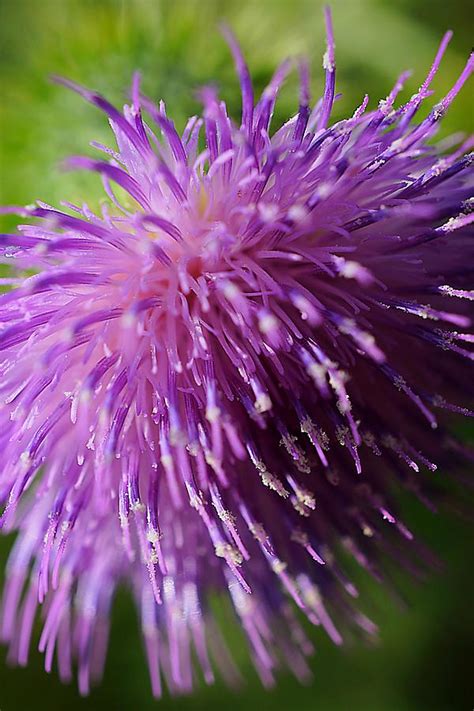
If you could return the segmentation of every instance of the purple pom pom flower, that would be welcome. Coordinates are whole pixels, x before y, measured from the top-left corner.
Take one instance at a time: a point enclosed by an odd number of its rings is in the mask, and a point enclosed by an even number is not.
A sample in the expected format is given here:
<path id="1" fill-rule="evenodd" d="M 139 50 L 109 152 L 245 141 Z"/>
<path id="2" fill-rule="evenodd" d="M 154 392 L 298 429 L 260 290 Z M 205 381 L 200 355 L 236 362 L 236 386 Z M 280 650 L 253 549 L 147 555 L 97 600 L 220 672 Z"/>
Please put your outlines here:
<path id="1" fill-rule="evenodd" d="M 421 120 L 416 120 L 451 34 L 446 35 L 425 81 L 405 105 L 395 106 L 406 73 L 375 110 L 367 111 L 367 96 L 349 119 L 329 125 L 335 94 L 334 40 L 328 11 L 324 96 L 310 109 L 308 67 L 301 62 L 299 110 L 273 134 L 270 125 L 277 94 L 291 66 L 283 62 L 256 103 L 248 70 L 233 35 L 226 30 L 242 90 L 242 119 L 236 126 L 213 88 L 202 89 L 203 116 L 190 118 L 181 136 L 164 108 L 141 95 L 138 75 L 134 78 L 131 104 L 121 113 L 99 95 L 60 79 L 108 116 L 118 149 L 95 145 L 106 158 L 72 157 L 69 166 L 99 173 L 109 200 L 98 215 L 85 206 L 5 208 L 32 220 L 0 239 L 1 255 L 19 274 L 2 281 L 13 287 L 0 295 L 0 493 L 2 530 L 19 532 L 8 563 L 0 630 L 14 661 L 25 665 L 38 606 L 44 619 L 39 645 L 49 670 L 56 652 L 61 678 L 68 681 L 76 664 L 81 694 L 101 675 L 106 651 L 110 611 L 117 585 L 128 585 L 136 598 L 154 695 L 160 696 L 162 680 L 173 694 L 191 691 L 197 663 L 210 684 L 216 664 L 230 683 L 237 677 L 214 617 L 211 604 L 214 594 L 228 594 L 247 636 L 254 662 L 264 684 L 272 684 L 275 670 L 285 665 L 304 680 L 311 647 L 300 626 L 298 608 L 338 644 L 353 625 L 372 635 L 376 626 L 353 607 L 357 591 L 341 569 L 341 548 L 378 579 L 383 579 L 387 555 L 416 575 L 430 557 L 399 516 L 394 493 L 407 488 L 432 507 L 434 471 L 461 473 L 470 454 L 449 431 L 450 413 L 470 414 L 474 336 L 468 332 L 474 257 L 472 139 L 459 146 L 430 144 L 442 117 L 474 68 L 473 55 L 452 90 Z"/>

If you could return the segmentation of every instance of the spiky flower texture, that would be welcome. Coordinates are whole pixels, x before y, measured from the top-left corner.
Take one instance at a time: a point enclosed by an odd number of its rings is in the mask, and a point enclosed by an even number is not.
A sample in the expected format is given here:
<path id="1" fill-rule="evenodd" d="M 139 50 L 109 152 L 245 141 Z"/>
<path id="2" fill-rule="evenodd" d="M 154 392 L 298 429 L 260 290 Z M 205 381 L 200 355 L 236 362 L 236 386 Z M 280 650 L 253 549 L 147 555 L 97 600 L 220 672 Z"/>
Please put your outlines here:
<path id="1" fill-rule="evenodd" d="M 230 682 L 236 676 L 209 604 L 215 594 L 228 594 L 247 636 L 256 667 L 264 683 L 271 684 L 277 667 L 287 665 L 302 679 L 309 673 L 305 659 L 311 650 L 298 621 L 297 607 L 339 645 L 350 621 L 370 635 L 376 626 L 352 606 L 357 591 L 338 564 L 342 548 L 379 579 L 387 554 L 413 572 L 427 554 L 398 515 L 393 494 L 407 488 L 430 506 L 433 472 L 466 469 L 467 452 L 445 426 L 450 411 L 467 414 L 474 383 L 469 372 L 474 337 L 468 333 L 473 257 L 471 142 L 442 151 L 429 143 L 442 116 L 474 68 L 472 56 L 452 90 L 419 123 L 415 120 L 451 35 L 447 33 L 425 82 L 405 105 L 394 107 L 406 74 L 375 110 L 367 111 L 367 98 L 349 119 L 328 125 L 335 93 L 334 40 L 328 11 L 324 96 L 310 110 L 307 66 L 301 63 L 299 112 L 272 135 L 270 125 L 276 97 L 290 65 L 282 64 L 256 104 L 249 73 L 234 37 L 226 30 L 242 88 L 242 120 L 237 127 L 212 88 L 202 89 L 203 116 L 191 118 L 181 136 L 164 109 L 141 95 L 137 75 L 123 115 L 99 95 L 60 80 L 107 114 L 117 142 L 117 151 L 95 144 L 106 160 L 73 157 L 69 165 L 99 173 L 110 201 L 100 214 L 67 203 L 65 212 L 44 204 L 10 210 L 36 220 L 1 238 L 2 257 L 20 271 L 0 297 L 1 332 L 0 498 L 3 503 L 2 530 L 19 532 L 8 565 L 0 630 L 15 662 L 26 664 L 36 609 L 41 604 L 44 622 L 39 645 L 49 671 L 56 650 L 60 676 L 67 681 L 77 663 L 80 692 L 101 675 L 106 650 L 110 610 L 117 585 L 126 584 L 136 597 L 154 695 L 160 696 L 162 679 L 172 693 L 191 691 L 199 663 L 206 681 L 211 683 L 215 663 Z M 205 133 L 205 150 L 198 149 L 200 132 Z"/>

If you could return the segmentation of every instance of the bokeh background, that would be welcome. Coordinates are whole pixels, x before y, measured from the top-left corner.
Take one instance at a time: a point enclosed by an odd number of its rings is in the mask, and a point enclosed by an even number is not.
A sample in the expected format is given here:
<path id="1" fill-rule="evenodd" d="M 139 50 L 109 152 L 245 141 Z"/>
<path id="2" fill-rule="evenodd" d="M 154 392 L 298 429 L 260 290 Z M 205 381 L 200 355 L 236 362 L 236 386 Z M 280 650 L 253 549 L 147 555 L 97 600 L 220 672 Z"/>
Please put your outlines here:
<path id="1" fill-rule="evenodd" d="M 324 45 L 321 1 L 313 0 L 0 0 L 0 69 L 1 73 L 0 144 L 0 186 L 2 203 L 27 204 L 38 198 L 53 204 L 63 200 L 98 202 L 101 196 L 99 181 L 92 176 L 61 173 L 59 162 L 69 154 L 86 151 L 89 140 L 111 141 L 105 118 L 73 94 L 47 81 L 51 74 L 62 74 L 104 93 L 115 102 L 124 103 L 133 70 L 142 70 L 144 90 L 155 99 L 163 97 L 179 128 L 198 107 L 194 89 L 210 81 L 216 83 L 235 116 L 239 110 L 238 87 L 227 48 L 217 29 L 222 18 L 228 21 L 238 35 L 250 65 L 257 89 L 262 89 L 276 65 L 284 56 L 307 54 L 312 60 L 314 95 L 323 89 L 321 62 Z M 33 650 L 28 669 L 10 669 L 4 648 L 0 648 L 0 711 L 83 709 L 109 711 L 160 709 L 177 711 L 264 708 L 269 711 L 452 711 L 471 710 L 474 703 L 474 594 L 474 562 L 473 527 L 450 515 L 436 516 L 407 501 L 405 508 L 412 528 L 430 544 L 445 564 L 420 587 L 405 579 L 398 580 L 405 607 L 356 571 L 355 575 L 367 601 L 365 609 L 381 626 L 380 645 L 367 647 L 357 644 L 343 650 L 337 649 L 316 630 L 310 632 L 318 650 L 313 660 L 314 682 L 305 688 L 283 674 L 273 692 L 264 692 L 249 661 L 241 634 L 224 605 L 218 610 L 226 633 L 247 682 L 239 692 L 229 691 L 220 682 L 211 688 L 200 688 L 192 698 L 152 700 L 132 602 L 125 590 L 116 600 L 110 650 L 103 684 L 84 700 L 73 686 L 61 686 L 54 671 L 48 676 L 42 668 L 43 658 Z M 338 89 L 343 95 L 334 108 L 336 118 L 352 112 L 367 90 L 374 104 L 387 93 L 401 69 L 414 69 L 404 96 L 409 96 L 424 77 L 443 32 L 449 27 L 456 32 L 433 88 L 437 97 L 449 89 L 462 69 L 474 35 L 473 12 L 470 0 L 333 0 L 338 66 Z M 441 135 L 474 129 L 474 103 L 466 87 L 445 119 Z M 296 109 L 296 80 L 288 80 L 276 110 L 276 125 Z M 0 568 L 2 572 L 12 539 L 0 539 Z M 3 226 L 9 229 L 13 218 L 3 218 Z"/>

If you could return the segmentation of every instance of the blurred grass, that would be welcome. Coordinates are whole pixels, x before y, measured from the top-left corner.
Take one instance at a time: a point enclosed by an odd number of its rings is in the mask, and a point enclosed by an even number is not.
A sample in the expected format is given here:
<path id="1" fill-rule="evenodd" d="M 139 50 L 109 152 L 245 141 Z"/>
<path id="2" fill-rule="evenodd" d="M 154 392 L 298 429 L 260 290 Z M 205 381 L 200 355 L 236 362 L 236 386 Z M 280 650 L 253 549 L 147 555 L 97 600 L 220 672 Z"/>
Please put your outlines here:
<path id="1" fill-rule="evenodd" d="M 110 143 L 110 132 L 102 115 L 73 94 L 47 81 L 50 74 L 61 74 L 100 91 L 119 104 L 125 101 L 133 70 L 142 70 L 144 90 L 154 98 L 165 98 L 169 112 L 181 128 L 187 116 L 199 110 L 194 91 L 203 83 L 216 82 L 235 117 L 240 109 L 238 86 L 227 47 L 216 29 L 221 18 L 227 20 L 238 35 L 250 65 L 257 91 L 263 88 L 277 63 L 287 55 L 307 54 L 311 59 L 313 95 L 318 95 L 323 85 L 321 59 L 325 44 L 320 0 L 99 0 L 0 0 L 0 63 L 2 100 L 0 110 L 0 203 L 27 204 L 38 198 L 57 205 L 60 200 L 96 202 L 102 196 L 98 179 L 80 173 L 64 175 L 57 166 L 67 155 L 85 151 L 91 139 Z M 313 633 L 318 650 L 313 662 L 315 682 L 305 689 L 285 675 L 271 694 L 262 691 L 240 642 L 240 634 L 222 611 L 225 629 L 241 663 L 248 684 L 238 695 L 219 684 L 188 699 L 162 700 L 158 708 L 178 711 L 257 708 L 308 711 L 449 711 L 473 708 L 474 690 L 468 662 L 474 651 L 474 617 L 472 611 L 474 555 L 469 529 L 457 521 L 437 518 L 412 506 L 414 528 L 447 562 L 445 575 L 433 577 L 425 587 L 416 589 L 404 582 L 411 607 L 402 614 L 375 585 L 362 581 L 374 601 L 376 621 L 381 625 L 382 645 L 369 649 L 356 644 L 345 650 L 336 649 L 317 631 Z M 450 27 L 456 33 L 434 84 L 435 100 L 451 87 L 466 61 L 472 39 L 472 9 L 466 0 L 333 0 L 333 8 L 337 47 L 338 89 L 344 95 L 335 108 L 335 119 L 352 112 L 367 90 L 373 105 L 388 92 L 402 68 L 414 69 L 404 95 L 409 96 L 425 76 L 443 32 Z M 0 710 L 9 711 L 36 709 L 102 709 L 114 711 L 156 708 L 152 701 L 132 604 L 126 592 L 120 593 L 115 608 L 111 645 L 104 682 L 87 700 L 80 699 L 74 686 L 65 687 L 42 670 L 42 657 L 34 652 L 27 670 L 8 669 L 0 652 Z M 444 120 L 442 136 L 458 130 L 472 130 L 474 103 L 466 87 Z M 281 122 L 297 108 L 297 89 L 294 77 L 286 84 L 276 110 L 275 123 Z M 10 540 L 1 540 L 0 567 L 3 571 Z M 2 218 L 7 227 L 13 219 Z"/>

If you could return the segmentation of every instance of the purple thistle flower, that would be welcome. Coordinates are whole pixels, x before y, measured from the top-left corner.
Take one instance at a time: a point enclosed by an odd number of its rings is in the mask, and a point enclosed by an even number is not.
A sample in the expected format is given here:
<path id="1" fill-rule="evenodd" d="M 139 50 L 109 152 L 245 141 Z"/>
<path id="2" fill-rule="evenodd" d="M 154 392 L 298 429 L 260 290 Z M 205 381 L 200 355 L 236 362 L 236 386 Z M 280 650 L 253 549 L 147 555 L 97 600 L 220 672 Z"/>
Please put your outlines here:
<path id="1" fill-rule="evenodd" d="M 141 95 L 138 75 L 134 78 L 131 104 L 121 113 L 99 95 L 59 79 L 108 115 L 119 149 L 96 145 L 106 159 L 72 157 L 68 165 L 100 173 L 109 201 L 98 216 L 86 206 L 65 205 L 67 212 L 45 205 L 4 209 L 35 220 L 0 238 L 2 256 L 20 275 L 2 281 L 15 287 L 0 295 L 0 494 L 2 531 L 19 531 L 8 565 L 0 629 L 13 661 L 26 665 L 36 608 L 42 605 L 43 627 L 39 645 L 49 671 L 56 652 L 61 679 L 68 680 L 76 663 L 81 694 L 101 675 L 106 651 L 110 609 L 117 586 L 125 582 L 136 597 L 154 695 L 160 696 L 162 679 L 173 694 L 192 690 L 195 658 L 209 684 L 216 664 L 230 683 L 237 677 L 209 605 L 214 593 L 228 594 L 249 640 L 254 662 L 264 684 L 272 684 L 275 669 L 285 665 L 304 680 L 311 647 L 299 625 L 297 607 L 339 645 L 349 622 L 370 635 L 376 626 L 351 605 L 358 592 L 338 563 L 341 547 L 376 578 L 382 580 L 387 555 L 416 575 L 430 557 L 398 515 L 395 492 L 406 488 L 432 507 L 434 471 L 460 473 L 470 455 L 449 430 L 450 413 L 470 414 L 474 336 L 468 332 L 474 254 L 472 138 L 458 148 L 430 144 L 442 117 L 474 68 L 473 55 L 452 90 L 417 124 L 416 119 L 451 35 L 446 34 L 426 80 L 405 105 L 394 106 L 406 73 L 374 111 L 367 111 L 367 97 L 349 119 L 329 125 L 335 94 L 334 40 L 328 11 L 325 95 L 310 109 L 308 67 L 301 65 L 299 112 L 272 135 L 270 125 L 277 94 L 290 66 L 285 61 L 255 104 L 249 72 L 233 35 L 226 30 L 242 87 L 242 121 L 237 127 L 212 88 L 202 89 L 203 116 L 190 118 L 181 136 L 164 109 Z M 198 148 L 202 131 L 207 147 Z"/>

